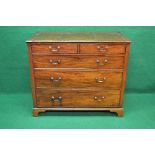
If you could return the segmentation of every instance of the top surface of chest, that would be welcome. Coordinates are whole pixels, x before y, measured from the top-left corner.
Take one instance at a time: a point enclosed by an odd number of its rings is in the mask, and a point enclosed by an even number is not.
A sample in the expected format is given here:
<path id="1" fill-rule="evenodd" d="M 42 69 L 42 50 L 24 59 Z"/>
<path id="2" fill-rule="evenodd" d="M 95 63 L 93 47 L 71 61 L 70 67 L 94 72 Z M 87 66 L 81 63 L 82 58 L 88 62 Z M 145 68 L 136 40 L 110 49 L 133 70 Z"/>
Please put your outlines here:
<path id="1" fill-rule="evenodd" d="M 41 33 L 37 33 L 32 36 L 27 42 L 60 42 L 108 42 L 127 43 L 131 41 L 120 33 L 108 32 L 43 32 Z"/>

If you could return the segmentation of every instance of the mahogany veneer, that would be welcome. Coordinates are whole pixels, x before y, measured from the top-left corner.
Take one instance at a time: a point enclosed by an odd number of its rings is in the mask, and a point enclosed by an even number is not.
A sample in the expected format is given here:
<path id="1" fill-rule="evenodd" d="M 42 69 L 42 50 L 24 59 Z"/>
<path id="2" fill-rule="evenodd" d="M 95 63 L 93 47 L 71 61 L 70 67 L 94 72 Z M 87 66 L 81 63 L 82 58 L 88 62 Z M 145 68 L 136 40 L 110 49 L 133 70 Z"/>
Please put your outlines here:
<path id="1" fill-rule="evenodd" d="M 76 111 L 80 110 L 81 111 L 87 110 L 92 111 L 105 111 L 116 112 L 119 116 L 123 116 L 123 105 L 122 105 L 125 86 L 127 67 L 130 41 L 121 34 L 120 33 L 92 32 L 50 32 L 46 33 L 35 33 L 27 42 L 32 85 L 33 105 L 33 116 L 38 116 L 38 112 L 55 111 L 63 111 L 67 110 Z"/>

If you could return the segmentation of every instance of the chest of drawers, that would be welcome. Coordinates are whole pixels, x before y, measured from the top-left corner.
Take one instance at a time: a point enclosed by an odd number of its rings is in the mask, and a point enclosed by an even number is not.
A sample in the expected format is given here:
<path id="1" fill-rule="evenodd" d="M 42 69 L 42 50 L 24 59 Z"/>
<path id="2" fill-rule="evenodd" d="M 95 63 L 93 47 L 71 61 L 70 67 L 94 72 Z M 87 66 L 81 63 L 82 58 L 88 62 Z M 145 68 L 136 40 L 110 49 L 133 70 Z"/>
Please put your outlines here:
<path id="1" fill-rule="evenodd" d="M 32 87 L 33 105 L 33 116 L 38 116 L 39 112 L 54 111 L 79 111 L 107 111 L 114 112 L 121 116 L 123 115 L 123 106 L 122 106 L 125 84 L 127 68 L 130 41 L 121 34 L 119 33 L 97 32 L 52 32 L 47 33 L 36 33 L 27 41 L 30 69 Z"/>

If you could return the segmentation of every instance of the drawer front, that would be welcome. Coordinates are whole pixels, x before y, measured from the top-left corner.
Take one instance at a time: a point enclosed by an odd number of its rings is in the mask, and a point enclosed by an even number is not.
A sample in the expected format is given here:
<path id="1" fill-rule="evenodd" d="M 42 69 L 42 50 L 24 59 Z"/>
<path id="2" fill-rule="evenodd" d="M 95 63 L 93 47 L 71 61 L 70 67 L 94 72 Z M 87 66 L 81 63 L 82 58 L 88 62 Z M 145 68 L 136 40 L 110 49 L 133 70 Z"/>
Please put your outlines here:
<path id="1" fill-rule="evenodd" d="M 122 73 L 120 72 L 113 72 L 95 71 L 56 71 L 40 70 L 36 70 L 35 73 L 36 83 L 36 87 L 51 88 L 57 88 L 62 87 L 75 88 L 94 87 L 107 88 L 111 88 L 120 89 L 122 81 Z"/>
<path id="2" fill-rule="evenodd" d="M 37 106 L 40 107 L 118 107 L 119 105 L 120 93 L 121 92 L 117 90 L 115 91 L 79 91 L 75 90 L 70 92 L 67 91 L 67 92 L 60 90 L 62 91 L 54 91 L 50 89 L 38 89 L 36 90 L 37 94 Z"/>
<path id="3" fill-rule="evenodd" d="M 59 54 L 67 54 L 65 53 L 70 54 L 78 53 L 77 52 L 77 44 L 71 43 L 52 43 L 50 44 L 36 44 L 32 45 L 32 51 L 33 53 L 38 52 L 44 53 Z"/>
<path id="4" fill-rule="evenodd" d="M 100 43 L 102 44 L 95 43 L 97 44 L 93 43 L 95 44 L 91 43 L 82 43 L 84 44 L 80 44 L 80 53 L 83 54 L 94 54 L 109 55 L 117 55 L 121 54 L 120 55 L 125 53 L 125 45 L 114 45 L 104 44 Z"/>
<path id="5" fill-rule="evenodd" d="M 37 55 L 33 55 L 33 60 L 34 68 L 91 68 L 95 69 L 99 68 L 100 69 L 123 69 L 124 59 L 124 57 L 111 57 L 93 56 L 79 56 L 81 57 L 76 56 L 72 57 L 67 56 L 61 57 L 63 56 L 53 56 L 41 55 L 43 56 Z"/>

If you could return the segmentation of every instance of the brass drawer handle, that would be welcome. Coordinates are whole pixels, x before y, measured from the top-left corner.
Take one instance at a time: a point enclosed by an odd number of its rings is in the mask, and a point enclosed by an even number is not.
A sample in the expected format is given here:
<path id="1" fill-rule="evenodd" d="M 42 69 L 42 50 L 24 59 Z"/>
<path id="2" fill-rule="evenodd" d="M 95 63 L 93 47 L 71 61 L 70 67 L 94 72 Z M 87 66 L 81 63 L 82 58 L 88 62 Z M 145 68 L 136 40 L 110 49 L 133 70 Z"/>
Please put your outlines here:
<path id="1" fill-rule="evenodd" d="M 100 97 L 96 96 L 95 95 L 94 100 L 99 102 L 104 101 L 105 97 L 103 96 L 98 96 Z"/>
<path id="2" fill-rule="evenodd" d="M 102 48 L 107 49 L 110 47 L 107 45 L 98 45 L 97 48 L 100 49 L 104 49 Z"/>
<path id="3" fill-rule="evenodd" d="M 98 78 L 95 78 L 97 83 L 103 83 L 106 79 L 106 78 L 105 76 L 102 80 Z"/>
<path id="4" fill-rule="evenodd" d="M 108 63 L 108 59 L 104 59 L 103 62 L 105 63 L 101 63 L 99 59 L 97 59 L 96 62 L 99 66 L 103 66 Z"/>
<path id="5" fill-rule="evenodd" d="M 58 79 L 53 78 L 55 77 L 50 77 L 50 80 L 53 82 L 60 82 L 62 79 L 62 77 L 58 77 Z"/>
<path id="6" fill-rule="evenodd" d="M 52 49 L 52 46 L 50 44 L 49 49 Z M 58 49 L 60 49 L 60 46 L 55 47 Z"/>
<path id="7" fill-rule="evenodd" d="M 53 65 L 57 65 L 61 63 L 61 60 L 50 60 L 49 62 L 53 64 Z"/>
<path id="8" fill-rule="evenodd" d="M 62 102 L 63 99 L 62 96 L 54 97 L 56 96 L 51 96 L 50 101 L 52 102 L 56 102 L 54 101 L 58 102 Z"/>
<path id="9" fill-rule="evenodd" d="M 49 49 L 53 52 L 58 52 L 60 48 L 60 46 L 54 47 L 53 48 L 50 44 Z"/>
<path id="10" fill-rule="evenodd" d="M 107 49 L 110 47 L 106 46 L 99 46 L 98 44 L 97 49 L 101 52 L 105 52 L 106 50 Z"/>
<path id="11" fill-rule="evenodd" d="M 54 52 L 58 52 L 58 49 L 53 49 L 50 51 Z"/>
<path id="12" fill-rule="evenodd" d="M 100 52 L 105 52 L 107 50 L 103 49 L 99 49 Z"/>

